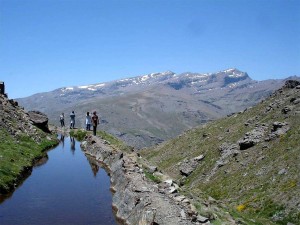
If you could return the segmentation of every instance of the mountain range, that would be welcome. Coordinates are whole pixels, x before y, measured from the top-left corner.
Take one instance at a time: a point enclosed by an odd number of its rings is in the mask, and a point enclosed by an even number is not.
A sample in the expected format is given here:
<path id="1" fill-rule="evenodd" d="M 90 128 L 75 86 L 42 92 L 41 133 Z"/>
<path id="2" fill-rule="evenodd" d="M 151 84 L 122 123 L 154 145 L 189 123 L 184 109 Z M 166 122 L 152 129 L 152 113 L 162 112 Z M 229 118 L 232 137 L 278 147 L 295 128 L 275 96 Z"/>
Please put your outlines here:
<path id="1" fill-rule="evenodd" d="M 38 110 L 48 115 L 50 123 L 59 125 L 59 115 L 63 112 L 67 115 L 74 110 L 76 114 L 76 127 L 84 127 L 85 116 L 87 111 L 97 111 L 101 119 L 100 128 L 122 139 L 128 144 L 139 149 L 157 144 L 176 136 L 188 129 L 247 108 L 259 102 L 284 84 L 284 80 L 272 80 L 256 81 L 250 78 L 247 73 L 234 68 L 212 73 L 201 74 L 190 72 L 179 74 L 169 71 L 161 73 L 154 73 L 110 82 L 79 86 L 65 87 L 48 92 L 40 93 L 24 98 L 16 99 L 26 110 Z"/>

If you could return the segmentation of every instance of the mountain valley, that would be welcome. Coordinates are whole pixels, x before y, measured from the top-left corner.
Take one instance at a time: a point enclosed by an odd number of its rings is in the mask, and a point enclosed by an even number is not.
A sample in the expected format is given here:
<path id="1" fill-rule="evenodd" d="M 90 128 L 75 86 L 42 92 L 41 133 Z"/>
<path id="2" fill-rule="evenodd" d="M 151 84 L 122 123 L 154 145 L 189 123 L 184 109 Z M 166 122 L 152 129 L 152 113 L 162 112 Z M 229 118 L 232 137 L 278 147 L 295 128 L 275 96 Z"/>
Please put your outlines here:
<path id="1" fill-rule="evenodd" d="M 68 114 L 75 109 L 77 127 L 84 127 L 84 120 L 86 112 L 97 111 L 101 118 L 100 128 L 120 138 L 130 145 L 139 149 L 155 145 L 178 135 L 183 131 L 238 111 L 242 110 L 255 104 L 283 85 L 284 80 L 276 80 L 254 81 L 247 74 L 236 69 L 230 69 L 219 72 L 205 74 L 191 73 L 176 74 L 169 71 L 162 73 L 156 73 L 110 82 L 91 85 L 68 87 L 57 89 L 51 92 L 39 93 L 26 98 L 16 100 L 28 110 L 38 110 L 48 115 L 50 123 L 59 125 L 59 115 L 64 112 L 68 121 Z"/>

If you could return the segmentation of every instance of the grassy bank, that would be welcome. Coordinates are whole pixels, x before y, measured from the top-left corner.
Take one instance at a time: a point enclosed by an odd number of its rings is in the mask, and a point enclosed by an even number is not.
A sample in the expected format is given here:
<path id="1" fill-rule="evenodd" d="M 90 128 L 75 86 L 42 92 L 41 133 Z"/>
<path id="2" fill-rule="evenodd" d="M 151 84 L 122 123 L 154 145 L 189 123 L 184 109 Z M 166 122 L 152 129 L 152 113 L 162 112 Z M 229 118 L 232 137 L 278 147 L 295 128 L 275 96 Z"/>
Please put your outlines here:
<path id="1" fill-rule="evenodd" d="M 102 130 L 98 130 L 97 132 L 97 136 L 101 137 L 103 140 L 107 141 L 108 144 L 115 148 L 125 152 L 131 152 L 132 148 L 124 143 L 124 142 L 110 134 Z M 74 137 L 79 141 L 83 141 L 87 135 L 92 135 L 92 131 L 87 131 L 83 129 L 78 129 L 74 130 L 71 130 L 70 132 L 70 136 Z"/>
<path id="2" fill-rule="evenodd" d="M 124 142 L 110 134 L 106 132 L 101 130 L 102 131 L 97 131 L 97 135 L 101 137 L 102 139 L 106 140 L 109 144 L 115 148 L 120 150 L 124 152 L 131 152 L 131 151 L 133 148 L 132 147 L 125 144 Z"/>
<path id="3" fill-rule="evenodd" d="M 24 172 L 30 170 L 35 160 L 46 155 L 45 150 L 46 150 L 56 145 L 58 142 L 54 136 L 52 136 L 47 138 L 43 133 L 41 140 L 37 142 L 32 138 L 24 134 L 20 135 L 12 136 L 5 130 L 0 130 L 0 189 L 0 193 L 6 193 L 12 190 L 22 179 Z"/>
<path id="4" fill-rule="evenodd" d="M 78 129 L 74 130 L 70 130 L 70 136 L 76 138 L 79 142 L 80 140 L 80 142 L 84 140 L 84 139 L 88 133 L 86 130 L 81 129 Z"/>

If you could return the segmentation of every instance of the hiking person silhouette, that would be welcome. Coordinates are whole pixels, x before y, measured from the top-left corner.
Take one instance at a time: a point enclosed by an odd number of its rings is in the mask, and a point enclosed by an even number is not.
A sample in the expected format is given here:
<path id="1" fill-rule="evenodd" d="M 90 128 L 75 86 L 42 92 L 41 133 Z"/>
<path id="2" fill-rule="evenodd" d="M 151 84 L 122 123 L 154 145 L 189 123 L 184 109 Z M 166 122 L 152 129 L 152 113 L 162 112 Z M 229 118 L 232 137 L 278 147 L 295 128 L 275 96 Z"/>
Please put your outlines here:
<path id="1" fill-rule="evenodd" d="M 96 113 L 96 111 L 94 111 L 93 114 L 92 118 L 93 132 L 94 137 L 96 134 L 97 126 L 99 123 L 99 118 Z"/>
<path id="2" fill-rule="evenodd" d="M 75 125 L 75 114 L 73 110 L 72 113 L 70 115 L 70 129 L 74 129 Z"/>
<path id="3" fill-rule="evenodd" d="M 86 117 L 86 130 L 89 131 L 90 131 L 91 123 L 91 115 L 90 117 L 89 112 L 87 112 Z"/>
<path id="4" fill-rule="evenodd" d="M 61 127 L 64 127 L 65 126 L 64 119 L 64 114 L 63 112 L 60 116 L 60 119 Z"/>

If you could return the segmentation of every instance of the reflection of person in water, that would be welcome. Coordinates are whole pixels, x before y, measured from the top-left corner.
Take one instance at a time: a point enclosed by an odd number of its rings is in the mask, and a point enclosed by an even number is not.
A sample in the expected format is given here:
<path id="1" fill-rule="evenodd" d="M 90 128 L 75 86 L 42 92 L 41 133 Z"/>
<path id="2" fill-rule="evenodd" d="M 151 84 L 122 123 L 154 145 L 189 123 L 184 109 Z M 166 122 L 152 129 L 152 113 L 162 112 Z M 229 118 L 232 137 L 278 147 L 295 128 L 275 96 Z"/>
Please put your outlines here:
<path id="1" fill-rule="evenodd" d="M 89 163 L 93 172 L 95 178 L 100 168 L 96 161 L 95 160 L 95 159 L 89 156 L 86 156 Z"/>
<path id="2" fill-rule="evenodd" d="M 64 146 L 64 135 L 62 133 L 60 137 L 60 143 L 61 141 L 63 148 Z"/>
<path id="3" fill-rule="evenodd" d="M 71 145 L 70 144 L 71 148 L 71 150 L 74 154 L 75 150 L 75 141 L 74 137 L 70 137 Z"/>

